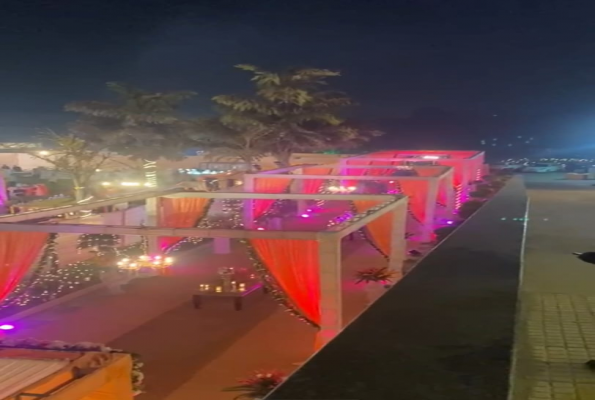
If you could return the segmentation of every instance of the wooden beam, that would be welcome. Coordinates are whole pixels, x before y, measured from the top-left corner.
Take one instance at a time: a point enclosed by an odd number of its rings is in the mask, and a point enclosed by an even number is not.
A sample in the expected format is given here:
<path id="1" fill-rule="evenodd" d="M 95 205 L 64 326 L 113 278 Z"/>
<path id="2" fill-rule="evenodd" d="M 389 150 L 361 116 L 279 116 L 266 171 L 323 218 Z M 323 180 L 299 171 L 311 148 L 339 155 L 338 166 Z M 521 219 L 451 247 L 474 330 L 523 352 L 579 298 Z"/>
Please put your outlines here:
<path id="1" fill-rule="evenodd" d="M 175 189 L 156 191 L 154 190 L 141 192 L 109 199 L 81 204 L 58 207 L 20 213 L 15 215 L 10 215 L 0 216 L 0 223 L 7 222 L 19 222 L 34 219 L 45 218 L 61 214 L 103 207 L 118 204 L 150 198 L 179 192 L 181 190 L 177 188 Z"/>
<path id="2" fill-rule="evenodd" d="M 169 194 L 161 197 L 176 198 L 193 197 L 219 199 L 276 199 L 299 200 L 330 200 L 328 201 L 339 200 L 345 201 L 354 200 L 371 200 L 388 201 L 404 197 L 400 195 L 372 194 L 358 194 L 354 193 L 344 194 L 308 194 L 286 193 L 266 193 L 244 192 L 183 192 L 181 193 Z M 288 175 L 282 175 L 286 177 Z"/>
<path id="3" fill-rule="evenodd" d="M 33 232 L 74 233 L 101 234 L 133 235 L 148 236 L 198 237 L 211 238 L 221 237 L 226 238 L 247 239 L 251 238 L 274 239 L 296 239 L 303 240 L 316 239 L 317 231 L 311 231 L 253 230 L 229 229 L 180 228 L 147 227 L 139 226 L 115 226 L 83 224 L 62 224 L 6 223 L 0 223 L 0 231 Z"/>

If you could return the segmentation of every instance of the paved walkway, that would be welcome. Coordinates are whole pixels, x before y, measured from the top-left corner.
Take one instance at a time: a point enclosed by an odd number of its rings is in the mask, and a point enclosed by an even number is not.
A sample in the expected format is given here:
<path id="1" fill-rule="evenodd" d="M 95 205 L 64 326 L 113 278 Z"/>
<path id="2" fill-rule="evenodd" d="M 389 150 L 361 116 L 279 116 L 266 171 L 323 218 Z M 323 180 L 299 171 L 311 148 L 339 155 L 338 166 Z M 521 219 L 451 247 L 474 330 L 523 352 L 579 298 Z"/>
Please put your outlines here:
<path id="1" fill-rule="evenodd" d="M 226 301 L 208 301 L 200 311 L 194 310 L 190 304 L 191 292 L 208 276 L 213 275 L 219 265 L 248 266 L 249 262 L 240 244 L 235 244 L 233 253 L 228 255 L 214 255 L 208 245 L 180 256 L 173 276 L 135 279 L 122 294 L 96 293 L 19 321 L 18 328 L 11 336 L 51 340 L 100 342 L 141 354 L 146 363 L 147 393 L 141 396 L 141 400 L 232 400 L 237 393 L 222 393 L 221 388 L 236 385 L 236 380 L 260 369 L 273 369 L 289 372 L 312 354 L 315 333 L 313 329 L 284 312 L 270 297 L 256 293 L 249 298 L 243 311 L 237 313 Z M 384 264 L 383 258 L 364 241 L 358 240 L 344 244 L 344 287 L 345 321 L 350 320 L 365 308 L 368 301 L 364 288 L 353 284 L 353 272 L 363 265 Z"/>
<path id="2" fill-rule="evenodd" d="M 516 339 L 516 369 L 513 375 L 513 400 L 595 400 L 595 372 L 589 371 L 584 365 L 585 361 L 595 357 L 595 267 L 578 260 L 570 253 L 584 251 L 595 251 L 595 187 L 591 186 L 594 182 L 558 181 L 559 175 L 526 175 L 530 199 L 530 207 L 523 278 L 520 296 L 521 304 L 519 323 Z"/>

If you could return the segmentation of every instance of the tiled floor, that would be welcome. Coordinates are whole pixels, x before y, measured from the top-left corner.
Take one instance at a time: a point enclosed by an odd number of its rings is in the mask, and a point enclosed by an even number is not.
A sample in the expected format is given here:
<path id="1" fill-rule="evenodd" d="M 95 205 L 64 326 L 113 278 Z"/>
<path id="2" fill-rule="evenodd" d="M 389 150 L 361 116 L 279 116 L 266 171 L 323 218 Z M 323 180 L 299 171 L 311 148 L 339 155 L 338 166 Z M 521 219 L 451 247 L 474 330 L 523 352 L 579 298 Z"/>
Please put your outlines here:
<path id="1" fill-rule="evenodd" d="M 577 251 L 595 251 L 595 211 L 595 189 L 585 185 L 573 187 L 568 183 L 542 182 L 532 184 L 531 180 L 545 177 L 528 177 L 530 207 L 522 286 L 520 292 L 520 309 L 515 344 L 515 362 L 512 378 L 512 400 L 595 400 L 595 372 L 585 367 L 585 362 L 595 358 L 595 267 L 581 262 L 571 254 Z"/>
<path id="2" fill-rule="evenodd" d="M 585 367 L 585 361 L 595 357 L 595 297 L 590 297 L 560 294 L 533 294 L 524 297 L 522 336 L 526 341 L 523 345 L 522 353 L 523 370 L 518 370 L 525 384 L 524 397 L 518 397 L 533 400 L 578 400 L 595 399 L 595 373 Z"/>

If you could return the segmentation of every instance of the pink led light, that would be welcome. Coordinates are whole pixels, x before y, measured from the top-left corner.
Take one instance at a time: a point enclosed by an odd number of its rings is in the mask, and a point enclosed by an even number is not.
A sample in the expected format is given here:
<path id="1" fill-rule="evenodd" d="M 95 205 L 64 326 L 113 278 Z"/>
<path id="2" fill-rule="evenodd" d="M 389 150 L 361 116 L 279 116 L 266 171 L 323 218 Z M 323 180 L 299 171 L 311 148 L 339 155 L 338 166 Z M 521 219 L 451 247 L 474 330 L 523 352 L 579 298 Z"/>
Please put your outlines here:
<path id="1" fill-rule="evenodd" d="M 6 331 L 11 330 L 13 330 L 15 328 L 14 325 L 8 324 L 3 324 L 1 325 L 0 326 L 0 330 Z"/>
<path id="2" fill-rule="evenodd" d="M 257 230 L 262 231 L 266 230 L 262 227 L 258 227 Z"/>
<path id="3" fill-rule="evenodd" d="M 308 218 L 311 216 L 308 214 L 301 214 L 301 217 L 304 218 Z"/>

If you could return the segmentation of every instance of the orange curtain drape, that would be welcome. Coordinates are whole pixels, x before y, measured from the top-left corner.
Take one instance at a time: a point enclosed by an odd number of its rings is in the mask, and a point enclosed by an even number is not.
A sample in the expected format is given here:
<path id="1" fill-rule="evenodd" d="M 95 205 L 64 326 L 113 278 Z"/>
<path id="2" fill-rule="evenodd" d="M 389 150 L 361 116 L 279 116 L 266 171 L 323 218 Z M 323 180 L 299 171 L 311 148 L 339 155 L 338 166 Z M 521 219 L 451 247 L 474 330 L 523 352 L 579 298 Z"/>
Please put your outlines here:
<path id="1" fill-rule="evenodd" d="M 366 229 L 369 233 L 374 243 L 384 256 L 388 257 L 390 255 L 391 245 L 391 239 L 393 223 L 393 212 L 387 212 L 366 225 Z M 353 203 L 357 212 L 362 214 L 371 208 L 380 204 L 380 202 L 372 200 L 355 200 Z"/>
<path id="2" fill-rule="evenodd" d="M 25 275 L 31 266 L 36 260 L 47 241 L 49 234 L 40 232 L 0 232 L 0 302 L 6 298 L 14 289 Z"/>
<path id="3" fill-rule="evenodd" d="M 210 203 L 210 199 L 204 198 L 161 198 L 161 211 L 159 215 L 159 226 L 171 228 L 190 228 L 196 226 L 196 223 L 205 216 L 208 211 L 207 205 Z M 159 246 L 164 251 L 182 239 L 181 237 L 159 237 Z"/>
<path id="4" fill-rule="evenodd" d="M 259 193 L 282 193 L 286 191 L 291 182 L 291 178 L 256 178 L 254 185 L 254 192 Z M 261 217 L 273 204 L 276 201 L 272 199 L 254 199 L 254 218 L 257 219 Z"/>
<path id="5" fill-rule="evenodd" d="M 320 309 L 319 304 L 320 298 L 319 261 L 318 241 L 314 240 L 272 239 L 251 239 L 250 242 L 259 258 L 293 305 L 305 318 L 316 325 L 320 325 Z"/>
<path id="6" fill-rule="evenodd" d="M 323 179 L 306 179 L 303 183 L 303 192 L 307 194 L 313 194 L 318 193 L 325 180 Z M 332 171 L 332 168 L 322 168 L 311 167 L 307 168 L 303 168 L 303 175 L 330 175 Z"/>
<path id="7" fill-rule="evenodd" d="M 399 181 L 402 194 L 409 196 L 409 208 L 415 218 L 420 222 L 425 222 L 426 212 L 426 207 L 429 185 L 427 180 L 413 180 L 405 179 Z"/>

